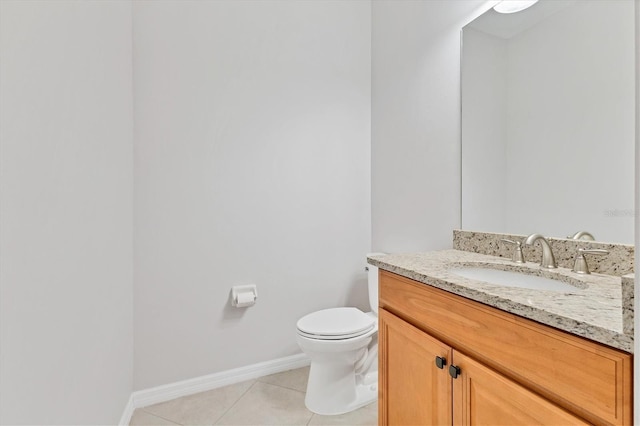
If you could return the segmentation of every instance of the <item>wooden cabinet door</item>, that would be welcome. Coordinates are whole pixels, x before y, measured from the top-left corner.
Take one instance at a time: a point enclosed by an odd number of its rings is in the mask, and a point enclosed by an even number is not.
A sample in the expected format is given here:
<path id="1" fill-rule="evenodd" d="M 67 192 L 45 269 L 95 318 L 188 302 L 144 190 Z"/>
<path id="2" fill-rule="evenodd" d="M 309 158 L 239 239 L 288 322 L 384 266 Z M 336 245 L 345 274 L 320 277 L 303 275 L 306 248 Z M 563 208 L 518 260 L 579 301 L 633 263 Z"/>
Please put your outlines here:
<path id="1" fill-rule="evenodd" d="M 405 425 L 451 425 L 452 417 L 451 380 L 448 370 L 452 352 L 450 347 L 384 310 L 380 308 L 379 317 L 379 342 L 380 346 L 379 369 L 381 379 L 379 391 L 379 424 L 396 426 Z M 447 363 L 442 370 L 436 366 L 436 357 L 443 357 Z"/>
<path id="2" fill-rule="evenodd" d="M 584 425 L 589 424 L 547 400 L 503 376 L 489 368 L 454 350 L 453 359 L 453 365 L 459 367 L 461 373 L 453 382 L 453 425 L 459 425 L 567 425 Z"/>

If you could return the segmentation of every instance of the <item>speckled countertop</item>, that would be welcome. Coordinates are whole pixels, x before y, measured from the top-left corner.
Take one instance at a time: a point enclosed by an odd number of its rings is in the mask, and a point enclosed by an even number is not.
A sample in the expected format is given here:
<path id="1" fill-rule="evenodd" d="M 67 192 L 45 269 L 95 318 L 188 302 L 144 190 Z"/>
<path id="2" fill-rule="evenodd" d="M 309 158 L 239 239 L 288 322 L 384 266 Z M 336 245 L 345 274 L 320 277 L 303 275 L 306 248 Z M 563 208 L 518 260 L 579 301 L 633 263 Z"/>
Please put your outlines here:
<path id="1" fill-rule="evenodd" d="M 633 352 L 633 311 L 623 313 L 623 294 L 621 277 L 601 274 L 578 275 L 565 268 L 550 270 L 542 268 L 536 263 L 517 264 L 508 259 L 482 254 L 452 249 L 422 253 L 394 254 L 380 256 L 370 256 L 367 262 L 382 269 L 485 304 L 628 352 Z M 568 292 L 539 290 L 501 286 L 462 277 L 448 270 L 462 266 L 488 267 L 495 269 L 524 272 L 534 275 L 556 279 L 575 286 L 577 290 Z"/>

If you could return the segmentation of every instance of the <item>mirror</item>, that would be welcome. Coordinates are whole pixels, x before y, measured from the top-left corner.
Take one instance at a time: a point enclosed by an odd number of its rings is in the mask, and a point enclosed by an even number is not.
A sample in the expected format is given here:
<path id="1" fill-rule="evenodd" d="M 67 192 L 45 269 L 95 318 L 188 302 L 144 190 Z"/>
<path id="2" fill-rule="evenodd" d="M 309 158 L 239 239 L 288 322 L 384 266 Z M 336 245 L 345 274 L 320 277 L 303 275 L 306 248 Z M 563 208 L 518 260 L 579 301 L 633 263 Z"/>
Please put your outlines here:
<path id="1" fill-rule="evenodd" d="M 487 232 L 526 234 L 536 232 L 563 239 L 579 231 L 588 231 L 599 241 L 633 244 L 634 236 L 635 81 L 634 0 L 541 0 L 530 8 L 513 14 L 500 14 L 491 9 L 462 29 L 462 229 Z"/>

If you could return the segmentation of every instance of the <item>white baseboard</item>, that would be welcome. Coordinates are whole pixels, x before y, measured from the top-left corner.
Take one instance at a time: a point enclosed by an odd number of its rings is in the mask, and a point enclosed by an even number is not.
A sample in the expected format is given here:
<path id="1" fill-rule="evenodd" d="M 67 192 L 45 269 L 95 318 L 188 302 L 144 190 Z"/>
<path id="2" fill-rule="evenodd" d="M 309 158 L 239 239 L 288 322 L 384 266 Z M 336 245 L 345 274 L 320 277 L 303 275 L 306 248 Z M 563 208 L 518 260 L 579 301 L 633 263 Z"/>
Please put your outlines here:
<path id="1" fill-rule="evenodd" d="M 280 372 L 303 367 L 310 364 L 310 359 L 305 353 L 299 354 L 237 368 L 156 387 L 133 392 L 119 424 L 127 426 L 135 409 L 193 394 L 198 393 Z"/>
<path id="2" fill-rule="evenodd" d="M 128 426 L 131 420 L 131 418 L 135 409 L 133 401 L 133 394 L 130 396 L 124 411 L 118 424 L 120 426 Z"/>

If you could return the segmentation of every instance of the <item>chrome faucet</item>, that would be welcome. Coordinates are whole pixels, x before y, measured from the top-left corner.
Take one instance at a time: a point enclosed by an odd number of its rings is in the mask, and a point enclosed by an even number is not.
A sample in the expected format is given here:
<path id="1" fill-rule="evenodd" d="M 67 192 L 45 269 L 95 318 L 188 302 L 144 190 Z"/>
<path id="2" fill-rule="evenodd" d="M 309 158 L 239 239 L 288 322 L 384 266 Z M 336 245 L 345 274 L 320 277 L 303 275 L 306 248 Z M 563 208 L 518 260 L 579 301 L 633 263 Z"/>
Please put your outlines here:
<path id="1" fill-rule="evenodd" d="M 552 269 L 557 267 L 556 261 L 551 248 L 546 238 L 540 234 L 535 233 L 530 235 L 524 240 L 523 245 L 532 245 L 539 240 L 542 248 L 542 256 L 541 265 L 542 267 Z"/>
<path id="2" fill-rule="evenodd" d="M 525 263 L 525 262 L 521 246 L 523 244 L 519 241 L 515 241 L 507 239 L 501 239 L 500 241 L 514 245 L 514 250 L 512 256 L 512 261 L 518 263 Z"/>
<path id="3" fill-rule="evenodd" d="M 580 240 L 584 240 L 595 241 L 595 240 L 594 236 L 590 233 L 586 231 L 579 231 L 577 232 L 571 236 L 567 236 L 568 239 Z"/>
<path id="4" fill-rule="evenodd" d="M 580 274 L 591 274 L 584 254 L 590 254 L 601 255 L 608 254 L 609 251 L 602 249 L 597 249 L 579 248 L 574 261 L 574 266 L 572 272 Z"/>

